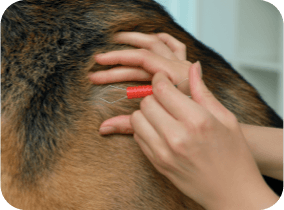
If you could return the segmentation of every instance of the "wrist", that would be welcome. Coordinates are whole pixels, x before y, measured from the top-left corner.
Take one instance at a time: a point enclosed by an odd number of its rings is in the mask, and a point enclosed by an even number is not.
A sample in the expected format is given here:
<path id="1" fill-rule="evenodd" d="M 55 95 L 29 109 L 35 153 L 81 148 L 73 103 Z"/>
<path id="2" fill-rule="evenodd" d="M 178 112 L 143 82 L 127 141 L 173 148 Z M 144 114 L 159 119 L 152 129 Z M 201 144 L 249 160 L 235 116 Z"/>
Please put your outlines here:
<path id="1" fill-rule="evenodd" d="M 214 203 L 204 207 L 209 210 L 234 210 L 245 209 L 256 210 L 265 209 L 270 207 L 276 203 L 279 199 L 279 198 L 266 184 L 264 181 L 256 186 L 254 186 L 251 184 L 248 185 L 247 188 L 243 188 L 242 190 L 235 189 L 235 191 L 223 198 L 218 200 L 215 200 Z"/>
<path id="2" fill-rule="evenodd" d="M 250 125 L 240 123 L 240 126 L 244 135 L 251 152 L 254 158 L 261 173 L 276 179 L 283 180 L 283 129 Z"/>

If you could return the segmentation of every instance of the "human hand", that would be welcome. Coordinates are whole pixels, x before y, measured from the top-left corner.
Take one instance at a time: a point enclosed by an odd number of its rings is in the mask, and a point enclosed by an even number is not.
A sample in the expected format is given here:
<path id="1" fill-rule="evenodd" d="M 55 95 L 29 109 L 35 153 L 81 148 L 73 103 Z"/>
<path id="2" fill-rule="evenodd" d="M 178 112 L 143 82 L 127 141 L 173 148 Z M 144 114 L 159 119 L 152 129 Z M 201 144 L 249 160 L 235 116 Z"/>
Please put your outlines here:
<path id="1" fill-rule="evenodd" d="M 95 84 L 102 84 L 129 81 L 151 81 L 154 74 L 158 72 L 164 72 L 175 85 L 179 83 L 188 77 L 188 71 L 192 63 L 186 60 L 186 46 L 168 34 L 162 33 L 152 35 L 135 32 L 120 32 L 114 37 L 114 41 L 123 44 L 127 44 L 144 49 L 136 49 L 115 51 L 96 56 L 96 61 L 102 65 L 111 65 L 120 64 L 125 66 L 116 67 L 106 71 L 100 71 L 89 74 L 89 79 Z M 114 133 L 132 134 L 133 130 L 130 124 L 130 115 L 121 115 L 107 120 L 101 124 L 100 134 L 104 135 Z M 190 95 L 190 92 L 188 82 L 182 82 L 177 88 L 186 95 Z"/>
<path id="2" fill-rule="evenodd" d="M 268 207 L 275 203 L 278 198 L 269 188 L 264 181 L 261 176 L 243 135 L 236 117 L 219 102 L 207 88 L 200 77 L 201 68 L 199 63 L 195 63 L 189 70 L 189 83 L 192 95 L 192 100 L 174 88 L 171 82 L 162 73 L 157 73 L 154 77 L 152 82 L 153 88 L 153 95 L 145 97 L 141 103 L 141 110 L 136 111 L 131 115 L 130 122 L 134 130 L 134 137 L 144 153 L 159 172 L 163 174 L 179 189 L 185 194 L 199 203 L 207 209 L 259 209 Z"/>
<path id="3" fill-rule="evenodd" d="M 186 60 L 186 46 L 173 37 L 166 33 L 152 34 L 150 35 L 137 32 L 120 32 L 115 35 L 114 41 L 118 43 L 131 45 L 143 49 L 135 49 L 114 51 L 98 55 L 95 58 L 98 63 L 102 65 L 113 65 L 120 64 L 124 66 L 115 67 L 106 71 L 100 71 L 89 74 L 89 79 L 95 84 L 102 84 L 129 81 L 151 81 L 154 74 L 161 71 L 165 73 L 174 84 L 177 84 L 188 77 L 188 70 L 192 63 Z M 189 95 L 188 83 L 183 83 L 177 87 L 185 94 Z"/>
<path id="4" fill-rule="evenodd" d="M 207 88 L 200 77 L 201 68 L 199 63 L 195 63 L 190 67 L 189 74 L 192 99 L 190 99 L 175 88 L 170 81 L 164 74 L 160 73 L 155 74 L 152 81 L 153 91 L 153 95 L 145 97 L 141 102 L 141 110 L 136 111 L 131 115 L 130 123 L 134 131 L 134 137 L 144 153 L 158 171 L 164 175 L 180 190 L 186 195 L 193 199 L 207 209 L 259 209 L 268 207 L 275 203 L 278 198 L 269 188 L 265 183 L 260 174 L 244 138 L 239 125 L 235 116 L 220 103 Z"/>
<path id="5" fill-rule="evenodd" d="M 234 206 L 238 208 L 249 209 L 254 208 L 256 203 L 260 209 L 270 206 L 279 199 L 267 186 L 261 176 L 250 152 L 235 116 L 230 112 L 221 104 L 217 100 L 207 88 L 197 72 L 201 72 L 200 64 L 197 63 L 190 66 L 188 74 L 192 100 L 187 97 L 175 88 L 167 77 L 160 73 L 156 73 L 152 80 L 153 90 L 153 95 L 145 97 L 141 103 L 141 110 L 135 112 L 130 116 L 122 116 L 115 118 L 117 122 L 128 124 L 128 128 L 134 129 L 128 133 L 134 132 L 134 137 L 144 153 L 156 168 L 159 171 L 167 177 L 184 193 L 208 209 L 228 209 Z M 142 68 L 151 68 L 151 64 L 152 60 L 146 60 L 149 64 L 144 64 Z M 128 61 L 130 65 L 132 61 Z M 258 202 L 260 198 L 262 202 Z"/>

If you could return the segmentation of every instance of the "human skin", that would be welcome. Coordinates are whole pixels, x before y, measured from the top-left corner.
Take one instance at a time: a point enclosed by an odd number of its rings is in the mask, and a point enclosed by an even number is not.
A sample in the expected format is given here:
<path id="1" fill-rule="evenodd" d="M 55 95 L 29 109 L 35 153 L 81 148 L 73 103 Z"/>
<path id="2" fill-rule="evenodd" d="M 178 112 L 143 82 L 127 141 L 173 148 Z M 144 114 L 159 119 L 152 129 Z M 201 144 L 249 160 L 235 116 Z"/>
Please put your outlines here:
<path id="1" fill-rule="evenodd" d="M 248 145 L 261 173 L 262 174 L 279 180 L 283 180 L 283 129 L 267 127 L 258 126 L 250 125 L 239 123 Z M 102 135 L 106 135 L 118 133 L 125 134 L 133 134 L 134 132 L 132 127 L 130 123 L 130 116 L 125 115 L 121 115 L 107 120 L 101 125 L 101 128 L 108 127 L 114 127 L 113 131 L 108 130 L 100 132 Z"/>
<path id="2" fill-rule="evenodd" d="M 135 32 L 122 32 L 115 35 L 115 41 L 120 43 L 133 45 L 133 46 L 146 49 L 155 54 L 151 54 L 145 51 L 141 51 L 137 53 L 137 57 L 144 53 L 150 57 L 145 58 L 145 61 L 150 62 L 154 65 L 160 64 L 164 60 L 159 55 L 174 61 L 174 63 L 183 62 L 183 64 L 179 64 L 179 66 L 174 66 L 164 62 L 164 66 L 160 66 L 160 71 L 165 72 L 168 76 L 170 80 L 177 84 L 188 76 L 188 69 L 191 65 L 190 61 L 186 61 L 186 46 L 168 34 L 162 33 L 154 35 L 148 35 Z M 255 160 L 262 174 L 271 177 L 281 180 L 283 180 L 283 129 L 249 125 L 240 123 L 240 126 Z M 106 71 L 90 74 L 90 80 L 96 84 L 103 84 L 115 82 L 143 80 L 151 80 L 157 69 L 149 69 L 145 63 L 141 65 L 146 67 L 147 71 L 138 66 L 139 62 L 136 61 L 135 66 L 119 67 Z M 107 120 L 101 125 L 100 134 L 104 135 L 116 133 L 127 134 L 133 134 L 134 132 L 130 122 L 130 116 L 122 115 Z M 112 52 L 109 58 L 111 58 L 110 62 L 114 62 L 113 58 L 118 59 L 117 55 L 119 55 L 125 59 L 124 63 L 129 62 L 136 56 L 131 49 L 130 51 L 119 52 Z M 184 81 L 177 88 L 186 95 L 190 95 L 190 92 L 188 82 Z"/>
<path id="3" fill-rule="evenodd" d="M 136 50 L 140 56 L 130 56 L 135 50 L 127 50 L 125 54 L 113 52 L 95 57 L 98 64 L 107 65 L 119 64 L 142 68 L 150 72 L 153 67 L 159 65 L 167 69 L 166 74 L 159 72 L 152 78 L 153 95 L 145 97 L 141 103 L 141 110 L 136 111 L 129 117 L 125 116 L 120 118 L 121 122 L 128 122 L 133 130 L 135 139 L 144 153 L 156 168 L 160 172 L 168 178 L 185 194 L 195 200 L 207 209 L 230 209 L 234 206 L 245 209 L 254 209 L 267 208 L 276 202 L 278 198 L 264 182 L 248 146 L 236 117 L 219 102 L 207 88 L 201 78 L 201 67 L 199 62 L 193 64 L 185 63 L 189 66 L 187 70 L 189 81 L 187 82 L 192 98 L 190 99 L 174 87 L 168 77 L 174 72 L 178 62 L 185 64 L 184 60 L 174 58 L 175 56 L 164 58 L 155 54 L 159 51 L 154 52 L 150 52 Z M 136 72 L 142 69 L 131 69 Z M 176 81 L 174 77 L 170 77 L 172 81 Z M 95 77 L 91 75 L 91 81 Z"/>
<path id="4" fill-rule="evenodd" d="M 112 67 L 100 65 L 94 60 L 94 56 L 99 53 L 132 48 L 128 45 L 118 44 L 111 40 L 117 31 L 138 31 L 146 33 L 163 32 L 171 33 L 187 45 L 186 59 L 194 63 L 200 59 L 203 70 L 203 79 L 206 85 L 214 94 L 217 99 L 236 115 L 239 121 L 268 126 L 283 126 L 283 120 L 260 98 L 255 89 L 242 78 L 238 74 L 227 61 L 207 46 L 185 31 L 157 4 L 152 0 L 84 0 L 80 1 L 27 0 L 16 3 L 7 8 L 1 20 L 2 73 L 1 77 L 1 108 L 3 122 L 1 126 L 1 190 L 8 203 L 16 208 L 32 210 L 61 209 L 59 210 L 78 209 L 90 210 L 99 209 L 161 209 L 165 210 L 180 209 L 202 210 L 202 206 L 185 195 L 172 184 L 167 178 L 157 171 L 141 150 L 132 135 L 121 135 L 100 136 L 99 131 L 100 125 L 109 118 L 123 114 L 130 114 L 139 109 L 143 98 L 130 100 L 124 99 L 110 105 L 103 100 L 112 101 L 124 96 L 126 91 L 108 88 L 108 84 L 104 85 L 92 85 L 87 78 L 88 73 L 109 69 Z M 184 64 L 168 56 L 168 62 L 161 58 L 158 64 L 160 69 L 150 69 L 164 72 L 168 70 L 168 75 L 173 84 L 177 84 L 189 75 L 187 66 L 185 75 L 181 75 Z M 153 43 L 153 47 L 142 51 L 146 55 L 148 51 L 161 56 L 175 55 L 176 51 L 159 51 L 161 45 Z M 152 82 L 134 82 L 115 83 L 118 88 L 125 89 L 129 86 L 148 85 Z M 271 184 L 275 181 L 269 179 L 267 183 L 278 193 L 284 187 L 281 181 L 276 188 Z M 180 91 L 189 82 L 184 82 L 177 87 Z M 131 71 L 120 79 L 126 79 L 132 76 Z M 145 68 L 141 68 L 141 73 L 149 71 L 145 62 Z M 150 72 L 151 81 L 154 74 Z M 125 70 L 123 65 L 120 73 Z M 168 68 L 163 68 L 166 62 Z"/>
<path id="5" fill-rule="evenodd" d="M 243 133 L 247 141 L 247 142 L 261 173 L 262 174 L 279 180 L 283 180 L 283 129 L 267 127 L 249 125 L 245 124 L 240 124 Z"/>

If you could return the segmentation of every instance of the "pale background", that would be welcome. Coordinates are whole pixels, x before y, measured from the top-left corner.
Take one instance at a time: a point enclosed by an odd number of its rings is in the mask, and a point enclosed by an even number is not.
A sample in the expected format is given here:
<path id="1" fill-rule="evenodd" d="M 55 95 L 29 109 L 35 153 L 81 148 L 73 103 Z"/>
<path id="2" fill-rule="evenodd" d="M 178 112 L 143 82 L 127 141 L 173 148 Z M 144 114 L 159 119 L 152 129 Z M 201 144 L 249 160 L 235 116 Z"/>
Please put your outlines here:
<path id="1" fill-rule="evenodd" d="M 261 0 L 155 0 L 159 3 L 165 6 L 166 10 L 170 13 L 179 24 L 198 39 L 222 55 L 226 60 L 230 62 L 237 71 L 258 90 L 266 102 L 283 118 L 283 21 L 281 15 L 275 6 L 269 3 Z"/>

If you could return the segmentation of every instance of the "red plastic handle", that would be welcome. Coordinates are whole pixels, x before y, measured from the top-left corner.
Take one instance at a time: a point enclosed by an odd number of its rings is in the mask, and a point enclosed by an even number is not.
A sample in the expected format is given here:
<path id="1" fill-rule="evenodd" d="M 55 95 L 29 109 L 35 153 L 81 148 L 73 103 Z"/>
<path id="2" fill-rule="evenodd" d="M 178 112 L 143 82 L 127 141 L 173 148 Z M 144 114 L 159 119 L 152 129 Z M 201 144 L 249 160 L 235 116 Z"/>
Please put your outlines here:
<path id="1" fill-rule="evenodd" d="M 127 95 L 128 99 L 138 98 L 147 97 L 145 96 L 149 95 L 153 94 L 152 90 L 152 86 L 151 85 L 148 85 L 144 86 L 140 86 L 128 87 L 127 90 Z"/>

